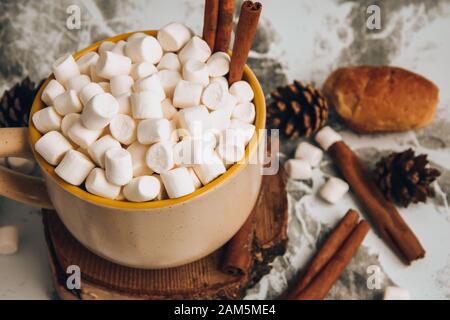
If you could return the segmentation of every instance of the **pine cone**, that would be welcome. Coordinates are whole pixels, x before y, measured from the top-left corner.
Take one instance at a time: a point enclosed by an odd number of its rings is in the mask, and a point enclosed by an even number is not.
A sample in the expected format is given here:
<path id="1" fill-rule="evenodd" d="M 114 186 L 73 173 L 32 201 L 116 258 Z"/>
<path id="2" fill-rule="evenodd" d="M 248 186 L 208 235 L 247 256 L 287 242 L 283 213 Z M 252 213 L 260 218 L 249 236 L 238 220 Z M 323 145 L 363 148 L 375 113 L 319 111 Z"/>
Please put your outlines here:
<path id="1" fill-rule="evenodd" d="M 290 84 L 284 87 L 279 87 L 276 91 L 271 94 L 273 101 L 268 110 L 268 127 L 280 129 L 282 135 L 289 138 L 295 138 L 304 136 L 308 137 L 325 125 L 328 119 L 328 106 L 326 101 L 318 89 L 311 84 L 305 86 L 302 82 L 295 80 L 293 84 Z"/>
<path id="2" fill-rule="evenodd" d="M 427 197 L 433 196 L 433 191 L 430 185 L 441 174 L 437 169 L 429 168 L 428 164 L 427 155 L 421 155 L 415 156 L 415 152 L 411 149 L 398 153 L 393 153 L 379 161 L 376 166 L 375 173 L 375 179 L 378 185 L 388 200 L 393 200 L 397 201 L 406 208 L 411 203 L 426 202 Z"/>
<path id="3" fill-rule="evenodd" d="M 0 127 L 23 127 L 28 125 L 28 119 L 32 103 L 37 92 L 43 81 L 40 82 L 38 86 L 35 86 L 34 82 L 31 81 L 29 77 L 27 77 L 19 83 L 15 84 L 11 89 L 5 91 L 0 100 Z"/>

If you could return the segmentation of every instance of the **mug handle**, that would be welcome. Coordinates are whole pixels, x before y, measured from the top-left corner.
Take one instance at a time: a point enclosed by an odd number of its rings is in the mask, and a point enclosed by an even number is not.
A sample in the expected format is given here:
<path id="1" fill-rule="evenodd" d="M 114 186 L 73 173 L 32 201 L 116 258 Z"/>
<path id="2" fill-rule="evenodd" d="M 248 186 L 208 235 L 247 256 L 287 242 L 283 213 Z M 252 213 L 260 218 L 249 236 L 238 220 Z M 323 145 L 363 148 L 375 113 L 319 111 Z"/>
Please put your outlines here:
<path id="1" fill-rule="evenodd" d="M 53 206 L 48 195 L 45 184 L 43 179 L 26 175 L 9 169 L 0 164 L 0 195 L 23 203 L 42 208 L 53 209 Z M 34 160 L 30 146 L 28 136 L 28 128 L 0 128 L 0 158 L 7 157 L 16 157 Z"/>

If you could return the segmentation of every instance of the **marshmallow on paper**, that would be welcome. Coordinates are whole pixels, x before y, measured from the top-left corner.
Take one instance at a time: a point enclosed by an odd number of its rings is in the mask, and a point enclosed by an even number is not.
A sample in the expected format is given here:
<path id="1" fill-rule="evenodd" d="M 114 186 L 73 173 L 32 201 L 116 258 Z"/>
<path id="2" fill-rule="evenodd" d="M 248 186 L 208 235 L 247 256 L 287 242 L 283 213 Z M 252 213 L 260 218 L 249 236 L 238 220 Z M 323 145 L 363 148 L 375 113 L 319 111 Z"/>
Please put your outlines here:
<path id="1" fill-rule="evenodd" d="M 107 150 L 115 148 L 119 148 L 121 147 L 120 143 L 116 140 L 110 135 L 105 135 L 98 140 L 91 144 L 87 149 L 89 155 L 94 162 L 99 166 L 103 168 L 105 167 L 105 154 Z"/>
<path id="2" fill-rule="evenodd" d="M 82 105 L 75 90 L 69 90 L 56 97 L 54 101 L 54 107 L 57 112 L 61 115 L 65 115 L 70 113 L 79 112 L 82 110 Z"/>
<path id="3" fill-rule="evenodd" d="M 151 36 L 147 36 L 136 38 L 129 40 L 125 48 L 125 53 L 134 63 L 147 62 L 154 64 L 158 63 L 162 56 L 163 52 L 160 44 L 157 39 Z"/>
<path id="4" fill-rule="evenodd" d="M 131 59 L 125 56 L 115 53 L 108 51 L 101 53 L 99 58 L 96 64 L 95 71 L 97 75 L 103 78 L 110 79 L 118 75 L 128 75 L 131 69 Z"/>
<path id="5" fill-rule="evenodd" d="M 119 40 L 110 51 L 114 53 L 121 54 L 119 55 L 124 55 L 125 53 L 125 47 L 127 44 L 127 42 L 123 40 Z"/>
<path id="6" fill-rule="evenodd" d="M 85 184 L 87 191 L 95 195 L 110 199 L 115 199 L 120 195 L 121 187 L 111 183 L 106 179 L 106 175 L 104 170 L 100 168 L 94 168 L 90 173 L 87 178 Z"/>
<path id="7" fill-rule="evenodd" d="M 143 120 L 139 123 L 137 131 L 137 138 L 140 144 L 150 144 L 170 139 L 171 131 L 169 120 L 163 118 L 158 119 L 149 119 Z"/>
<path id="8" fill-rule="evenodd" d="M 115 46 L 116 44 L 114 42 L 110 41 L 105 41 L 101 43 L 97 50 L 99 54 L 101 54 L 107 51 L 111 51 Z"/>
<path id="9" fill-rule="evenodd" d="M 140 79 L 145 78 L 156 73 L 157 73 L 158 69 L 150 62 L 140 62 L 142 63 L 137 63 L 132 65 L 130 72 L 130 76 L 136 81 Z"/>
<path id="10" fill-rule="evenodd" d="M 299 159 L 289 159 L 285 164 L 285 169 L 291 179 L 298 180 L 307 180 L 312 178 L 312 169 L 310 164 L 307 160 Z"/>
<path id="11" fill-rule="evenodd" d="M 188 170 L 191 176 L 195 189 L 200 189 L 198 188 L 202 187 L 202 183 L 201 182 L 197 176 L 194 170 L 190 167 Z"/>
<path id="12" fill-rule="evenodd" d="M 98 53 L 93 51 L 92 51 L 85 54 L 79 58 L 76 62 L 80 71 L 81 74 L 90 75 L 90 71 L 91 65 L 95 65 L 99 57 Z"/>
<path id="13" fill-rule="evenodd" d="M 185 130 L 191 136 L 200 136 L 204 132 L 209 129 L 211 124 L 210 117 L 209 113 L 206 107 L 202 106 L 198 106 L 196 107 L 186 108 L 179 111 L 177 115 L 177 119 L 179 127 Z"/>
<path id="14" fill-rule="evenodd" d="M 247 102 L 243 103 L 237 104 L 232 113 L 232 118 L 238 119 L 244 122 L 249 123 L 253 123 L 255 119 L 256 113 L 254 104 L 250 102 Z"/>
<path id="15" fill-rule="evenodd" d="M 340 200 L 349 190 L 349 185 L 344 181 L 338 178 L 334 177 L 330 177 L 323 187 L 322 187 L 320 191 L 320 195 L 323 199 L 332 204 L 333 204 Z"/>
<path id="16" fill-rule="evenodd" d="M 210 83 L 204 90 L 201 99 L 203 104 L 208 107 L 208 109 L 212 110 L 216 110 L 224 108 L 227 106 L 229 94 L 228 92 L 228 88 L 219 82 Z"/>
<path id="17" fill-rule="evenodd" d="M 177 109 L 173 106 L 172 101 L 169 99 L 167 98 L 161 102 L 161 105 L 164 118 L 169 119 L 167 120 L 172 120 L 176 114 L 177 113 Z"/>
<path id="18" fill-rule="evenodd" d="M 68 132 L 70 128 L 75 122 L 80 121 L 80 119 L 81 115 L 77 113 L 71 113 L 66 115 L 62 118 L 61 125 L 61 129 L 62 133 L 66 136 L 68 136 Z"/>
<path id="19" fill-rule="evenodd" d="M 237 98 L 237 102 L 239 103 L 243 103 L 252 101 L 254 97 L 254 93 L 251 87 L 248 82 L 242 80 L 236 82 L 231 85 L 229 91 L 233 96 Z"/>
<path id="20" fill-rule="evenodd" d="M 107 126 L 114 117 L 118 113 L 119 107 L 117 100 L 109 93 L 102 93 L 95 96 L 91 99 L 89 101 L 83 110 L 81 116 L 81 120 L 84 126 L 89 129 L 93 130 L 97 130 L 102 129 Z"/>
<path id="21" fill-rule="evenodd" d="M 131 106 L 132 114 L 135 119 L 163 118 L 163 115 L 160 96 L 151 91 L 144 91 L 140 92 L 134 93 L 131 96 Z"/>
<path id="22" fill-rule="evenodd" d="M 181 167 L 166 171 L 161 173 L 161 178 L 167 193 L 170 198 L 178 198 L 189 194 L 195 191 L 195 186 L 193 182 L 192 177 L 187 168 L 183 167 Z"/>
<path id="23" fill-rule="evenodd" d="M 196 174 L 202 183 L 204 185 L 205 185 L 212 181 L 225 172 L 226 170 L 225 166 L 221 158 L 213 151 L 211 154 L 203 159 L 203 163 L 194 165 L 193 168 Z"/>
<path id="24" fill-rule="evenodd" d="M 57 81 L 53 79 L 52 78 L 43 91 L 42 94 L 41 98 L 44 103 L 48 106 L 50 106 L 54 105 L 54 102 L 55 98 L 65 92 L 65 88 Z"/>
<path id="25" fill-rule="evenodd" d="M 180 23 L 176 22 L 172 22 L 161 28 L 158 32 L 157 38 L 162 47 L 164 51 L 175 52 L 181 49 L 188 42 L 191 37 L 191 33 L 189 29 L 184 25 Z"/>
<path id="26" fill-rule="evenodd" d="M 85 86 L 91 82 L 89 75 L 81 74 L 72 78 L 67 81 L 67 86 L 68 90 L 74 90 L 78 94 L 84 87 Z"/>
<path id="27" fill-rule="evenodd" d="M 83 125 L 81 121 L 81 116 L 80 119 L 72 124 L 68 130 L 67 134 L 71 140 L 79 146 L 83 148 L 87 148 L 99 138 L 103 131 L 102 129 L 96 130 L 92 130 L 88 129 Z"/>
<path id="28" fill-rule="evenodd" d="M 125 145 L 128 145 L 135 141 L 137 137 L 136 129 L 137 127 L 135 120 L 131 117 L 127 115 L 123 114 L 117 114 L 111 121 L 109 125 L 109 129 L 112 135 L 116 140 Z"/>
<path id="29" fill-rule="evenodd" d="M 147 36 L 148 35 L 142 32 L 137 32 L 132 34 L 127 38 L 128 41 L 139 38 Z"/>
<path id="30" fill-rule="evenodd" d="M 209 57 L 210 57 L 211 53 L 210 47 L 208 45 L 205 41 L 197 36 L 193 36 L 189 41 L 178 54 L 178 58 L 183 65 L 187 61 L 192 59 L 202 62 L 206 62 Z"/>
<path id="31" fill-rule="evenodd" d="M 35 148 L 36 152 L 42 156 L 46 162 L 52 165 L 57 165 L 61 160 L 65 153 L 73 148 L 69 141 L 58 131 L 50 131 L 41 137 L 35 144 Z"/>
<path id="32" fill-rule="evenodd" d="M 160 180 L 152 176 L 141 176 L 132 179 L 123 189 L 123 193 L 125 197 L 128 201 L 136 202 L 140 202 L 149 201 L 155 199 L 160 193 L 161 189 L 161 185 Z"/>
<path id="33" fill-rule="evenodd" d="M 241 130 L 245 138 L 245 142 L 246 144 L 250 141 L 253 136 L 255 132 L 255 126 L 252 124 L 248 124 L 250 123 L 243 122 L 237 119 L 231 119 L 230 123 L 229 128 Z"/>
<path id="34" fill-rule="evenodd" d="M 204 86 L 208 85 L 209 81 L 209 74 L 208 69 L 205 63 L 194 59 L 190 59 L 185 62 L 182 69 L 182 72 L 184 80 Z"/>
<path id="35" fill-rule="evenodd" d="M 115 97 L 119 105 L 118 114 L 124 114 L 131 115 L 131 104 L 130 99 L 131 95 L 129 94 L 123 94 L 116 97 Z"/>
<path id="36" fill-rule="evenodd" d="M 127 75 L 119 75 L 112 78 L 111 77 L 110 84 L 110 90 L 112 95 L 116 97 L 119 96 L 123 94 L 131 94 L 132 88 L 134 81 L 132 77 Z"/>
<path id="37" fill-rule="evenodd" d="M 245 138 L 244 134 L 240 130 L 234 129 L 226 129 L 220 137 L 219 142 L 217 149 L 218 155 L 224 160 L 226 164 L 229 164 L 240 161 L 245 155 Z"/>
<path id="38" fill-rule="evenodd" d="M 203 87 L 199 84 L 195 84 L 184 80 L 180 80 L 177 85 L 174 91 L 173 100 L 173 105 L 177 108 L 187 108 L 199 105 L 202 93 Z"/>
<path id="39" fill-rule="evenodd" d="M 52 67 L 54 75 L 56 80 L 63 85 L 66 85 L 67 81 L 72 78 L 81 74 L 77 64 L 74 59 L 72 55 L 67 54 L 56 60 Z"/>
<path id="40" fill-rule="evenodd" d="M 13 226 L 2 226 L 4 227 L 0 227 L 0 255 L 10 255 L 16 253 L 18 250 L 19 236 L 17 227 Z"/>
<path id="41" fill-rule="evenodd" d="M 211 55 L 207 61 L 207 65 L 210 77 L 218 77 L 226 75 L 229 71 L 231 59 L 230 57 L 227 53 L 223 52 L 215 52 L 215 53 Z"/>
<path id="42" fill-rule="evenodd" d="M 132 159 L 133 169 L 133 177 L 153 174 L 153 171 L 147 166 L 146 161 L 146 156 L 149 146 L 141 144 L 137 141 L 133 142 L 127 149 L 130 154 Z"/>
<path id="43" fill-rule="evenodd" d="M 80 91 L 79 96 L 81 101 L 84 106 L 86 106 L 90 99 L 97 95 L 105 92 L 101 86 L 98 83 L 92 82 L 83 87 L 84 88 Z"/>
<path id="44" fill-rule="evenodd" d="M 165 94 L 165 96 L 171 98 L 178 83 L 182 78 L 179 72 L 170 70 L 162 70 L 158 72 L 158 73 L 162 87 L 163 87 Z"/>
<path id="45" fill-rule="evenodd" d="M 69 150 L 61 161 L 55 169 L 55 173 L 61 178 L 65 181 L 73 185 L 77 186 L 84 182 L 84 181 L 88 175 L 95 166 L 85 155 L 78 151 L 74 150 Z"/>
<path id="46" fill-rule="evenodd" d="M 342 140 L 342 137 L 335 131 L 331 128 L 331 127 L 327 126 L 323 128 L 316 134 L 315 138 L 316 140 L 319 144 L 325 151 L 329 149 L 334 143 Z"/>
<path id="47" fill-rule="evenodd" d="M 181 72 L 181 64 L 178 57 L 175 53 L 171 52 L 166 52 L 162 57 L 160 61 L 157 66 L 158 71 L 159 70 L 169 70 Z"/>
<path id="48" fill-rule="evenodd" d="M 168 141 L 162 141 L 151 145 L 147 152 L 146 157 L 146 163 L 148 167 L 157 173 L 161 173 L 169 170 L 173 168 L 174 164 L 172 142 Z"/>
<path id="49" fill-rule="evenodd" d="M 297 147 L 295 153 L 295 158 L 298 159 L 303 159 L 308 161 L 312 167 L 315 167 L 319 165 L 322 159 L 323 155 L 323 151 L 320 149 L 306 142 L 301 142 Z"/>
<path id="50" fill-rule="evenodd" d="M 33 114 L 32 119 L 34 125 L 39 132 L 44 133 L 55 130 L 59 130 L 61 123 L 61 116 L 57 113 L 53 107 L 47 107 L 38 111 Z"/>
<path id="51" fill-rule="evenodd" d="M 150 91 L 156 94 L 160 99 L 160 101 L 164 100 L 166 97 L 165 92 L 158 74 L 154 74 L 150 76 L 139 80 L 134 83 L 133 88 L 135 92 Z"/>
<path id="52" fill-rule="evenodd" d="M 383 300 L 410 300 L 410 294 L 408 290 L 404 288 L 392 286 L 388 286 L 385 290 Z"/>
<path id="53" fill-rule="evenodd" d="M 106 177 L 109 182 L 117 185 L 122 186 L 128 184 L 131 180 L 133 176 L 133 170 L 132 161 L 130 153 L 126 150 L 122 148 L 113 148 L 106 151 L 105 156 L 105 167 Z"/>

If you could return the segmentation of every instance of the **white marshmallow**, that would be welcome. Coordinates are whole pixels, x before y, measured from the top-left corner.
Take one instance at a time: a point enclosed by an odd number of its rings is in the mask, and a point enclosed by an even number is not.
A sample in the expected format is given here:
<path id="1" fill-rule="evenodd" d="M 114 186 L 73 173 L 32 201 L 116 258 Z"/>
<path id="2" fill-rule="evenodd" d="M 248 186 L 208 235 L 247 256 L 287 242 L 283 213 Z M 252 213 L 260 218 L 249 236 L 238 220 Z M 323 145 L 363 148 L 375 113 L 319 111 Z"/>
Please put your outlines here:
<path id="1" fill-rule="evenodd" d="M 189 29 L 184 25 L 177 22 L 173 22 L 168 24 L 159 30 L 157 37 L 158 40 L 165 52 L 166 51 L 175 52 L 179 50 L 188 42 L 191 37 L 191 33 Z"/>
<path id="2" fill-rule="evenodd" d="M 161 178 L 165 187 L 167 193 L 170 198 L 178 198 L 189 194 L 195 191 L 195 187 L 191 176 L 187 168 L 183 167 L 179 167 L 169 171 L 161 172 Z"/>
<path id="3" fill-rule="evenodd" d="M 201 182 L 197 176 L 193 168 L 189 167 L 188 170 L 191 176 L 195 189 L 200 189 L 198 188 L 202 187 L 202 183 Z"/>
<path id="4" fill-rule="evenodd" d="M 61 116 L 57 113 L 53 107 L 47 107 L 38 111 L 33 114 L 32 119 L 34 125 L 39 132 L 44 133 L 55 130 L 59 130 L 61 123 Z"/>
<path id="5" fill-rule="evenodd" d="M 104 170 L 100 168 L 94 168 L 90 173 L 87 178 L 85 184 L 87 191 L 95 195 L 110 199 L 115 199 L 120 195 L 121 187 L 111 183 L 106 179 L 106 175 Z"/>
<path id="6" fill-rule="evenodd" d="M 121 54 L 119 55 L 124 55 L 125 53 L 125 47 L 127 44 L 127 42 L 123 40 L 119 40 L 110 51 L 114 53 Z"/>
<path id="7" fill-rule="evenodd" d="M 333 144 L 339 141 L 342 141 L 342 137 L 335 131 L 331 128 L 331 127 L 327 126 L 323 128 L 316 134 L 315 139 L 319 144 L 325 151 L 329 149 Z"/>
<path id="8" fill-rule="evenodd" d="M 50 131 L 41 137 L 35 144 L 35 151 L 43 157 L 45 161 L 52 165 L 57 165 L 61 160 L 64 155 L 67 151 L 72 149 L 72 145 L 70 143 L 60 132 L 54 131 Z"/>
<path id="9" fill-rule="evenodd" d="M 128 145 L 135 141 L 137 137 L 136 129 L 137 127 L 135 120 L 131 117 L 127 115 L 123 114 L 117 114 L 111 121 L 109 125 L 109 129 L 112 135 L 116 140 L 125 145 Z"/>
<path id="10" fill-rule="evenodd" d="M 103 169 L 105 166 L 105 154 L 107 150 L 115 148 L 119 148 L 121 147 L 120 143 L 116 140 L 110 135 L 105 135 L 98 140 L 91 144 L 87 149 L 89 155 L 94 162 Z"/>
<path id="11" fill-rule="evenodd" d="M 158 119 L 149 119 L 143 120 L 139 123 L 137 131 L 137 137 L 138 141 L 142 144 L 150 144 L 170 139 L 171 131 L 170 124 L 168 120 L 164 118 Z"/>
<path id="12" fill-rule="evenodd" d="M 96 64 L 95 73 L 99 76 L 103 78 L 110 79 L 118 75 L 128 75 L 130 71 L 131 67 L 131 59 L 125 56 L 108 51 L 100 54 L 100 56 Z"/>
<path id="13" fill-rule="evenodd" d="M 137 141 L 131 144 L 126 150 L 130 153 L 132 159 L 133 169 L 133 177 L 141 176 L 146 175 L 150 175 L 154 172 L 146 165 L 146 154 L 150 146 L 141 144 Z"/>
<path id="14" fill-rule="evenodd" d="M 216 135 L 218 135 L 223 131 L 229 128 L 231 121 L 230 117 L 230 113 L 226 110 L 224 109 L 221 109 L 210 112 L 211 130 L 213 130 Z"/>
<path id="15" fill-rule="evenodd" d="M 193 166 L 194 171 L 202 183 L 204 185 L 205 185 L 212 181 L 225 172 L 226 170 L 225 166 L 221 158 L 213 151 L 209 156 L 205 158 L 202 164 L 197 164 Z"/>
<path id="16" fill-rule="evenodd" d="M 340 200 L 349 190 L 349 185 L 344 181 L 338 178 L 334 177 L 330 177 L 323 187 L 322 187 L 320 191 L 320 195 L 323 199 L 332 204 L 333 204 Z"/>
<path id="17" fill-rule="evenodd" d="M 177 112 L 177 110 L 173 105 L 171 99 L 166 98 L 166 99 L 161 102 L 161 105 L 164 118 L 170 120 L 174 117 Z"/>
<path id="18" fill-rule="evenodd" d="M 105 156 L 105 168 L 107 180 L 112 183 L 121 186 L 128 184 L 131 180 L 133 176 L 133 170 L 132 161 L 130 153 L 126 150 L 122 148 L 113 148 L 106 151 Z"/>
<path id="19" fill-rule="evenodd" d="M 221 76 L 223 77 L 211 77 L 210 79 L 210 83 L 219 83 L 224 86 L 224 87 L 228 92 L 229 87 L 228 85 L 228 81 L 225 77 Z"/>
<path id="20" fill-rule="evenodd" d="M 135 82 L 133 88 L 135 92 L 150 91 L 155 93 L 160 99 L 160 101 L 164 100 L 166 97 L 165 92 L 158 74 L 154 74 L 150 76 L 139 80 Z"/>
<path id="21" fill-rule="evenodd" d="M 73 185 L 77 186 L 84 182 L 84 181 L 91 171 L 95 166 L 85 155 L 78 151 L 74 150 L 69 150 L 65 155 L 63 159 L 55 169 L 55 173 L 61 178 L 65 181 Z"/>
<path id="22" fill-rule="evenodd" d="M 200 105 L 200 100 L 202 93 L 203 87 L 199 84 L 195 84 L 184 80 L 180 80 L 177 85 L 174 92 L 173 99 L 173 105 L 178 108 L 187 108 Z"/>
<path id="23" fill-rule="evenodd" d="M 19 236 L 17 227 L 13 226 L 2 226 L 4 227 L 0 227 L 0 255 L 8 255 L 16 253 L 18 250 Z"/>
<path id="24" fill-rule="evenodd" d="M 160 194 L 161 186 L 160 180 L 152 176 L 141 176 L 132 179 L 123 189 L 123 193 L 126 199 L 133 202 L 140 202 L 149 201 L 154 199 Z"/>
<path id="25" fill-rule="evenodd" d="M 78 94 L 84 87 L 85 86 L 91 82 L 90 78 L 88 75 L 82 74 L 77 76 L 76 76 L 68 80 L 67 83 L 68 90 L 74 90 Z"/>
<path id="26" fill-rule="evenodd" d="M 76 113 L 81 111 L 82 109 L 82 105 L 75 90 L 69 90 L 56 97 L 54 101 L 54 107 L 57 112 L 61 115 L 65 115 L 71 113 Z"/>
<path id="27" fill-rule="evenodd" d="M 237 102 L 240 103 L 248 102 L 252 101 L 254 97 L 254 93 L 251 87 L 248 82 L 242 80 L 236 82 L 231 85 L 229 90 L 230 94 L 231 94 L 237 98 Z"/>
<path id="28" fill-rule="evenodd" d="M 385 290 L 384 297 L 383 295 L 383 300 L 410 300 L 410 294 L 408 290 L 404 288 L 392 286 L 388 286 Z"/>
<path id="29" fill-rule="evenodd" d="M 163 115 L 160 97 L 152 91 L 144 91 L 140 92 L 131 94 L 131 108 L 132 114 L 135 119 L 163 118 Z"/>
<path id="30" fill-rule="evenodd" d="M 237 101 L 236 97 L 230 94 L 229 93 L 226 102 L 221 107 L 221 109 L 223 109 L 227 111 L 230 115 L 231 118 L 232 113 L 234 110 L 238 102 Z"/>
<path id="31" fill-rule="evenodd" d="M 146 162 L 147 166 L 155 172 L 160 173 L 164 172 L 173 168 L 174 164 L 172 142 L 168 141 L 162 141 L 151 145 L 146 154 Z"/>
<path id="32" fill-rule="evenodd" d="M 232 118 L 238 119 L 244 122 L 249 123 L 253 123 L 255 119 L 256 113 L 254 104 L 250 102 L 247 102 L 243 103 L 237 104 L 232 113 Z"/>
<path id="33" fill-rule="evenodd" d="M 127 38 L 128 41 L 142 37 L 148 36 L 145 33 L 141 32 L 137 32 L 132 34 Z"/>
<path id="34" fill-rule="evenodd" d="M 115 46 L 116 44 L 114 42 L 110 41 L 105 41 L 101 43 L 97 50 L 99 54 L 101 54 L 107 51 L 111 51 Z"/>
<path id="35" fill-rule="evenodd" d="M 196 83 L 204 86 L 208 85 L 209 81 L 209 75 L 207 67 L 205 63 L 197 60 L 189 59 L 191 60 L 187 60 L 183 66 L 182 71 L 184 80 L 186 80 L 192 83 Z"/>
<path id="36" fill-rule="evenodd" d="M 206 106 L 211 110 L 216 110 L 221 109 L 226 107 L 228 103 L 228 96 L 229 98 L 228 88 L 224 86 L 219 82 L 215 82 L 209 84 L 204 90 L 202 96 L 202 103 Z"/>
<path id="37" fill-rule="evenodd" d="M 121 95 L 124 94 L 131 94 L 132 88 L 134 81 L 132 77 L 127 75 L 119 75 L 112 78 L 111 78 L 110 82 L 110 86 L 111 94 L 116 97 Z"/>
<path id="38" fill-rule="evenodd" d="M 230 57 L 227 53 L 223 52 L 215 52 L 215 53 L 211 55 L 207 61 L 207 65 L 210 77 L 218 77 L 226 75 L 229 71 L 231 58 Z"/>
<path id="39" fill-rule="evenodd" d="M 242 132 L 245 138 L 245 142 L 246 144 L 250 141 L 253 136 L 255 132 L 255 126 L 252 124 L 246 123 L 241 121 L 237 119 L 231 119 L 229 127 L 230 128 L 242 130 Z"/>
<path id="40" fill-rule="evenodd" d="M 68 136 L 68 132 L 70 128 L 75 122 L 80 121 L 80 119 L 81 115 L 77 113 L 71 113 L 66 115 L 62 118 L 61 125 L 61 130 L 65 136 Z"/>
<path id="41" fill-rule="evenodd" d="M 109 93 L 102 93 L 95 96 L 91 99 L 89 101 L 83 110 L 81 116 L 81 120 L 84 126 L 89 129 L 93 130 L 97 130 L 102 129 L 107 126 L 114 117 L 118 113 L 119 107 L 117 100 Z"/>
<path id="42" fill-rule="evenodd" d="M 226 164 L 229 164 L 240 161 L 245 155 L 245 139 L 244 135 L 242 131 L 237 129 L 228 129 L 220 136 L 219 143 L 217 149 L 218 155 L 223 159 Z"/>
<path id="43" fill-rule="evenodd" d="M 323 155 L 323 151 L 320 149 L 306 142 L 301 142 L 297 147 L 295 153 L 295 158 L 298 159 L 304 159 L 309 162 L 312 167 L 315 167 L 319 165 L 322 159 Z"/>
<path id="44" fill-rule="evenodd" d="M 159 70 L 169 70 L 181 72 L 181 64 L 178 57 L 176 53 L 170 52 L 166 52 L 162 57 L 160 61 L 157 66 L 158 71 Z"/>
<path id="45" fill-rule="evenodd" d="M 87 148 L 99 138 L 103 131 L 102 129 L 96 130 L 91 130 L 86 128 L 82 123 L 81 119 L 73 123 L 69 129 L 67 134 L 71 140 L 79 146 L 83 148 Z"/>
<path id="46" fill-rule="evenodd" d="M 177 119 L 179 127 L 186 130 L 189 135 L 194 136 L 200 136 L 204 132 L 209 129 L 211 124 L 210 117 L 209 113 L 206 107 L 202 106 L 198 106 L 196 107 L 186 108 L 179 111 L 177 115 Z"/>
<path id="47" fill-rule="evenodd" d="M 115 97 L 119 105 L 118 114 L 124 114 L 131 115 L 131 109 L 130 94 L 123 94 L 116 97 Z"/>
<path id="48" fill-rule="evenodd" d="M 307 160 L 299 159 L 289 159 L 285 164 L 285 169 L 291 179 L 298 180 L 307 180 L 312 178 L 312 169 L 310 164 Z"/>
<path id="49" fill-rule="evenodd" d="M 211 52 L 210 48 L 206 42 L 197 36 L 195 36 L 189 40 L 189 41 L 178 54 L 179 59 L 182 64 L 191 59 L 197 60 L 201 62 L 206 62 L 210 56 Z"/>
<path id="50" fill-rule="evenodd" d="M 88 84 L 80 91 L 79 96 L 81 101 L 84 106 L 86 106 L 90 99 L 99 94 L 104 93 L 104 91 L 101 86 L 98 83 L 92 82 Z"/>
<path id="51" fill-rule="evenodd" d="M 158 72 L 158 73 L 162 87 L 163 87 L 165 94 L 166 97 L 172 97 L 175 89 L 178 83 L 182 78 L 179 72 L 170 70 L 162 70 Z"/>
<path id="52" fill-rule="evenodd" d="M 107 81 L 107 79 L 104 80 L 106 81 L 98 82 L 98 85 L 102 88 L 105 93 L 111 93 L 111 87 L 110 82 Z"/>
<path id="53" fill-rule="evenodd" d="M 55 98 L 65 92 L 65 88 L 57 81 L 53 79 L 52 78 L 43 91 L 42 94 L 41 98 L 44 103 L 48 106 L 53 106 Z"/>
<path id="54" fill-rule="evenodd" d="M 131 77 L 135 80 L 135 81 L 140 79 L 145 78 L 153 74 L 157 73 L 158 70 L 152 63 L 148 62 L 144 62 L 140 63 L 137 63 L 132 65 L 130 72 Z"/>
<path id="55" fill-rule="evenodd" d="M 158 63 L 162 56 L 163 51 L 159 42 L 154 37 L 150 36 L 143 36 L 145 37 L 140 37 L 129 40 L 125 48 L 125 53 L 134 63 L 147 62 L 154 64 Z"/>
<path id="56" fill-rule="evenodd" d="M 55 78 L 58 82 L 65 86 L 67 81 L 72 78 L 81 74 L 77 64 L 74 59 L 72 55 L 67 54 L 57 59 L 52 67 Z"/>
<path id="57" fill-rule="evenodd" d="M 151 175 L 160 181 L 160 191 L 155 200 L 161 200 L 169 198 L 163 182 L 161 176 L 157 174 L 155 174 Z"/>
<path id="58" fill-rule="evenodd" d="M 90 75 L 90 71 L 91 65 L 95 65 L 99 57 L 98 53 L 93 51 L 92 51 L 85 54 L 79 58 L 76 62 L 80 71 L 81 74 Z"/>

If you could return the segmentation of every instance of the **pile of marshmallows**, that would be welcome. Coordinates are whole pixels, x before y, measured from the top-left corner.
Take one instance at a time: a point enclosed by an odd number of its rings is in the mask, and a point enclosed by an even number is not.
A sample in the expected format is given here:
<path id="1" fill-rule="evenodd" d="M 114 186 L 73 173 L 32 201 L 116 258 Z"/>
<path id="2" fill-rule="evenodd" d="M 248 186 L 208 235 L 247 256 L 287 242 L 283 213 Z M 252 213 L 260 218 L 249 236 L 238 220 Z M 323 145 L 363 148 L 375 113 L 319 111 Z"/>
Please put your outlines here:
<path id="1" fill-rule="evenodd" d="M 319 165 L 323 157 L 323 151 L 320 149 L 306 142 L 301 142 L 297 147 L 295 153 L 295 159 L 291 159 L 286 162 L 285 168 L 290 177 L 295 180 L 307 180 L 312 178 L 312 168 Z M 319 195 L 326 201 L 333 204 L 339 201 L 349 190 L 349 185 L 343 180 L 336 177 L 330 177 L 320 190 Z M 324 150 L 328 150 L 328 148 L 336 142 L 341 141 L 342 137 L 330 127 L 324 127 L 317 133 L 315 138 L 318 143 Z"/>
<path id="2" fill-rule="evenodd" d="M 34 114 L 32 120 L 35 128 L 44 135 L 35 143 L 35 149 L 49 164 L 56 166 L 55 173 L 68 183 L 78 186 L 84 183 L 87 191 L 101 197 L 139 202 L 167 198 L 177 198 L 189 194 L 223 174 L 228 166 L 242 159 L 247 145 L 254 133 L 255 107 L 253 103 L 254 93 L 246 81 L 237 81 L 229 87 L 225 75 L 229 72 L 230 58 L 226 52 L 217 52 L 213 54 L 205 41 L 195 35 L 183 24 L 174 22 L 167 25 L 158 32 L 157 38 L 141 33 L 134 33 L 126 40 L 115 43 L 107 41 L 100 45 L 97 52 L 88 52 L 76 61 L 71 55 L 66 55 L 56 61 L 53 66 L 54 79 L 49 82 L 42 94 L 42 101 L 48 106 Z"/>

